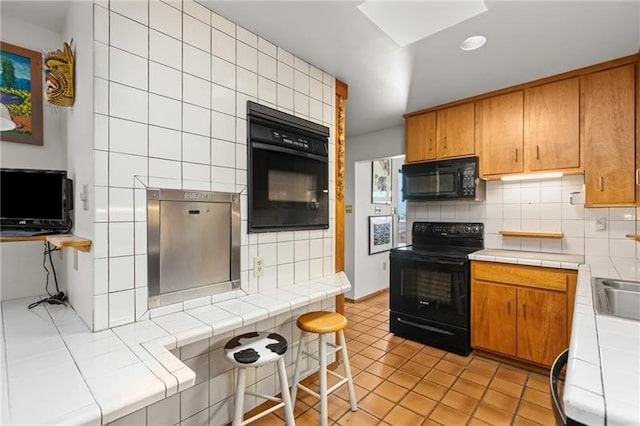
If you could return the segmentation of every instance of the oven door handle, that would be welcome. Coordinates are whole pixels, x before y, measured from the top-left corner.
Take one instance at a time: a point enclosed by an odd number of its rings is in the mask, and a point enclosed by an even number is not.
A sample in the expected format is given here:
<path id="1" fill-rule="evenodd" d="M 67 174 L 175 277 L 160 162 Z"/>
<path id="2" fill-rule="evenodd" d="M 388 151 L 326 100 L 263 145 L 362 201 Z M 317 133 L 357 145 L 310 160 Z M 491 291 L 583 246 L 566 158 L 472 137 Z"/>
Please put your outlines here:
<path id="1" fill-rule="evenodd" d="M 417 323 L 410 321 L 405 320 L 399 317 L 397 317 L 397 321 L 404 324 L 423 329 L 429 331 L 435 332 L 441 334 L 449 335 L 453 335 L 453 333 L 447 331 L 442 329 Z"/>
<path id="2" fill-rule="evenodd" d="M 462 261 L 457 261 L 439 260 L 424 256 L 419 259 L 422 261 L 431 264 L 462 267 L 468 262 L 466 260 Z"/>

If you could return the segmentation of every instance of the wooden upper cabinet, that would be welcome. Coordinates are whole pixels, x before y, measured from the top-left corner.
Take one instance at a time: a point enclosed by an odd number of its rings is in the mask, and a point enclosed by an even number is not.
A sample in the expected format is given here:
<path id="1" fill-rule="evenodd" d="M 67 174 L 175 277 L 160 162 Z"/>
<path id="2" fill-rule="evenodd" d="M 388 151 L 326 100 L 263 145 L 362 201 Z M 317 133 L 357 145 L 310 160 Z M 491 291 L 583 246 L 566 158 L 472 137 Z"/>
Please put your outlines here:
<path id="1" fill-rule="evenodd" d="M 436 158 L 436 111 L 408 117 L 405 120 L 405 162 L 415 162 L 427 160 L 431 160 Z"/>
<path id="2" fill-rule="evenodd" d="M 476 108 L 480 154 L 480 171 L 483 176 L 487 176 L 523 172 L 523 90 L 484 99 L 476 103 Z"/>
<path id="3" fill-rule="evenodd" d="M 565 293 L 552 291 L 523 288 L 517 288 L 517 295 L 517 357 L 543 365 L 552 365 L 556 356 L 566 349 L 567 343 L 567 297 Z"/>
<path id="4" fill-rule="evenodd" d="M 475 151 L 475 135 L 474 128 L 475 112 L 474 103 L 469 103 L 463 104 L 443 109 L 437 111 L 437 158 L 444 158 L 473 155 Z"/>
<path id="5" fill-rule="evenodd" d="M 573 169 L 580 169 L 579 109 L 579 78 L 576 77 L 526 89 L 524 93 L 524 128 L 525 170 L 532 171 L 539 171 Z"/>
<path id="6" fill-rule="evenodd" d="M 631 205 L 635 203 L 635 63 L 584 75 L 584 99 L 585 183 L 585 206 L 608 205 Z"/>

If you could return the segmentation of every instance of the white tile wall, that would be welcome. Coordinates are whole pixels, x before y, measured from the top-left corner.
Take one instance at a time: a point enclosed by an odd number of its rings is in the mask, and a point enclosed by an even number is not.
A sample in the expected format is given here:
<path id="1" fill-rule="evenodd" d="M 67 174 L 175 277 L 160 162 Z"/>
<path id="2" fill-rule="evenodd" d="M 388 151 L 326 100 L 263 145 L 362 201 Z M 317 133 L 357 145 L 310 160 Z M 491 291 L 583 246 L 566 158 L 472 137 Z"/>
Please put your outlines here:
<path id="1" fill-rule="evenodd" d="M 626 234 L 634 233 L 636 228 L 636 212 L 634 208 L 586 208 L 582 205 L 572 205 L 569 200 L 572 192 L 583 192 L 584 180 L 583 174 L 548 180 L 524 182 L 511 182 L 491 181 L 487 182 L 486 200 L 482 203 L 456 202 L 407 202 L 407 218 L 410 223 L 416 220 L 425 221 L 476 221 L 485 223 L 485 247 L 506 249 L 604 256 L 614 256 L 634 258 L 640 256 L 640 251 L 634 241 L 625 238 Z M 505 238 L 499 234 L 500 229 L 520 230 L 559 231 L 564 233 L 564 238 L 560 240 Z M 606 219 L 606 230 L 596 230 L 596 219 L 601 217 Z"/>
<path id="2" fill-rule="evenodd" d="M 107 274 L 96 278 L 96 330 L 146 316 L 146 229 L 143 185 L 242 192 L 241 225 L 246 230 L 247 151 L 246 146 L 246 101 L 252 100 L 330 127 L 333 143 L 334 78 L 315 67 L 191 0 L 96 3 L 94 17 L 95 73 L 95 242 L 96 274 Z M 245 292 L 268 289 L 334 273 L 334 226 L 329 231 L 242 235 L 241 284 Z M 253 278 L 253 256 L 259 254 L 265 258 L 265 277 Z"/>

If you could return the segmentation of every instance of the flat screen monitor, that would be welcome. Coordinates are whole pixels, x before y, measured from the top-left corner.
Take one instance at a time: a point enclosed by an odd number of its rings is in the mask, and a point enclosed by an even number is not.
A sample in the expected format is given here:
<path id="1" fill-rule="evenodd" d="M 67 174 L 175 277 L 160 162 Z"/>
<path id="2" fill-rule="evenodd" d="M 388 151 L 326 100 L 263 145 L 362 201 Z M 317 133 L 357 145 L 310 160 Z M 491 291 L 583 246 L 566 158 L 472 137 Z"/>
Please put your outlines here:
<path id="1" fill-rule="evenodd" d="M 14 229 L 41 231 L 68 231 L 71 225 L 69 212 L 71 208 L 71 183 L 67 176 L 66 171 L 57 170 L 14 169 L 3 168 L 0 171 L 0 225 L 3 231 Z"/>

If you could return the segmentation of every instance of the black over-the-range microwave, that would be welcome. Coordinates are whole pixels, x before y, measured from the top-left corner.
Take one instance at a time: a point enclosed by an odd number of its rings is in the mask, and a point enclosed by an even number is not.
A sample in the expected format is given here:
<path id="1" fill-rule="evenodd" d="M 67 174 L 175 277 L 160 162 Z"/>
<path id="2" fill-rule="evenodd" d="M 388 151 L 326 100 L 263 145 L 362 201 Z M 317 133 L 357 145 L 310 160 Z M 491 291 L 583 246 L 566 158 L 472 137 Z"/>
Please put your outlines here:
<path id="1" fill-rule="evenodd" d="M 403 187 L 402 191 L 404 200 L 455 200 L 484 201 L 486 196 L 486 188 L 485 181 L 479 178 L 478 169 L 478 157 L 467 157 L 455 159 L 418 163 L 405 164 L 402 168 Z"/>

